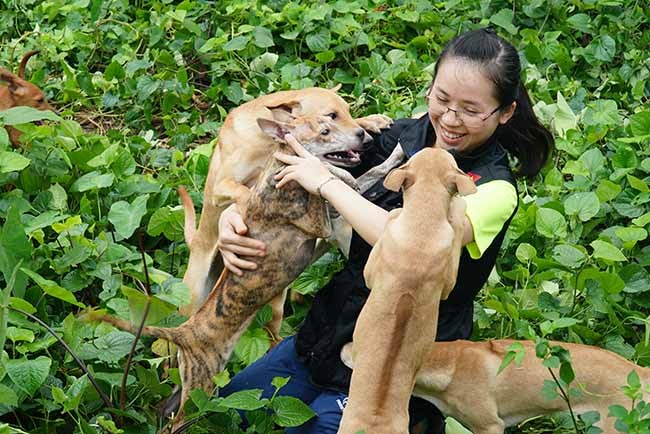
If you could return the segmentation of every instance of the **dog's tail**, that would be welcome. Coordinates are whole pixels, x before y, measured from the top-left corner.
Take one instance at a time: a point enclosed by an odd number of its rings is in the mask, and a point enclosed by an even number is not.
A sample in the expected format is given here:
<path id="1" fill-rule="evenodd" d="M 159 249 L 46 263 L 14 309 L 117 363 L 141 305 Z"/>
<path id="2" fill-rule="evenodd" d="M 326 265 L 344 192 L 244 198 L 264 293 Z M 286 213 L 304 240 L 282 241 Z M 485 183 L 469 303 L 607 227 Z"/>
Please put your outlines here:
<path id="1" fill-rule="evenodd" d="M 196 232 L 196 215 L 193 202 L 191 198 L 187 192 L 184 187 L 180 186 L 178 191 L 184 210 L 185 221 L 184 224 L 184 233 L 185 241 L 189 247 L 193 238 Z"/>
<path id="2" fill-rule="evenodd" d="M 90 311 L 83 314 L 82 319 L 85 321 L 102 321 L 111 324 L 120 329 L 136 334 L 139 328 L 139 326 L 128 321 L 109 315 L 103 313 L 99 311 Z M 181 346 L 181 334 L 177 328 L 166 328 L 160 327 L 144 326 L 142 330 L 141 335 L 160 338 L 173 342 L 179 346 Z"/>
<path id="3" fill-rule="evenodd" d="M 25 71 L 26 65 L 29 59 L 40 52 L 40 50 L 34 50 L 27 52 L 23 57 L 19 65 L 18 73 L 18 77 L 22 79 L 25 79 L 24 75 Z"/>

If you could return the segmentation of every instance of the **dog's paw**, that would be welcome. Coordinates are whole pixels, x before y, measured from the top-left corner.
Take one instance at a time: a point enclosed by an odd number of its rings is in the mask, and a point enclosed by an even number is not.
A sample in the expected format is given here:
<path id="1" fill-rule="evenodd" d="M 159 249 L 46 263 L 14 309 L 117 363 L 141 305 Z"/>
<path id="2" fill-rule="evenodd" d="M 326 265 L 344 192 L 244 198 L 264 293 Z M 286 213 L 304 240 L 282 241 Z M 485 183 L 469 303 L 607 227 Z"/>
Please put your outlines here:
<path id="1" fill-rule="evenodd" d="M 356 119 L 355 120 L 360 127 L 369 132 L 375 133 L 379 133 L 381 130 L 389 128 L 393 124 L 393 120 L 389 117 L 382 114 L 375 114 L 364 117 Z"/>

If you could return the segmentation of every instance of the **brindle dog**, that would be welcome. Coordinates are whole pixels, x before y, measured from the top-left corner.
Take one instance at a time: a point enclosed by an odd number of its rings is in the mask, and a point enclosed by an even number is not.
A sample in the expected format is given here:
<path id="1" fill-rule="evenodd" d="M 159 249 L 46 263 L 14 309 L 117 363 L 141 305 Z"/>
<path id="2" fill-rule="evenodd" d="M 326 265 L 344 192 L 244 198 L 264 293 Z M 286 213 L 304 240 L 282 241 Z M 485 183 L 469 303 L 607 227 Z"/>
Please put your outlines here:
<path id="1" fill-rule="evenodd" d="M 223 370 L 239 337 L 245 331 L 259 309 L 282 291 L 308 264 L 312 256 L 316 238 L 328 237 L 331 229 L 324 200 L 308 193 L 296 183 L 290 183 L 282 189 L 277 189 L 273 177 L 284 165 L 271 156 L 252 191 L 242 185 L 237 194 L 237 204 L 247 224 L 250 236 L 267 244 L 267 255 L 259 260 L 257 271 L 244 273 L 241 277 L 224 270 L 201 308 L 179 327 L 173 328 L 144 327 L 142 334 L 166 339 L 177 344 L 182 353 L 180 370 L 182 382 L 181 406 L 176 424 L 182 417 L 182 407 L 187 400 L 192 389 L 201 388 L 209 392 L 214 388 L 211 378 Z M 294 153 L 283 139 L 290 131 L 308 151 L 325 139 L 321 133 L 323 128 L 328 128 L 331 134 L 340 134 L 335 125 L 322 116 L 318 118 L 298 118 L 290 124 L 267 120 L 257 120 L 262 129 L 275 138 L 281 151 Z M 135 332 L 138 327 L 127 321 L 95 312 L 90 314 L 91 318 L 103 320 L 125 330 Z"/>

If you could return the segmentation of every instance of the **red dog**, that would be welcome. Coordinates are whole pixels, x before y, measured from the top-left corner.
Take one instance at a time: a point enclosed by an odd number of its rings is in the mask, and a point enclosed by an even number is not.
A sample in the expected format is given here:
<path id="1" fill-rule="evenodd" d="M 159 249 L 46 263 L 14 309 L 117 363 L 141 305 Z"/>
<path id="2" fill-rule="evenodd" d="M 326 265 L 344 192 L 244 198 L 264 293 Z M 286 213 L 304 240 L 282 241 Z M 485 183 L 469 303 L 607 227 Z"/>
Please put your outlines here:
<path id="1" fill-rule="evenodd" d="M 19 65 L 18 76 L 5 69 L 0 68 L 0 80 L 8 84 L 4 86 L 0 86 L 0 111 L 6 110 L 18 106 L 27 106 L 35 108 L 39 110 L 47 110 L 51 108 L 47 102 L 44 93 L 40 88 L 24 79 L 25 66 L 30 58 L 39 52 L 34 50 L 25 54 Z M 14 147 L 19 147 L 21 132 L 14 128 L 7 126 L 6 128 L 9 134 L 10 140 Z"/>

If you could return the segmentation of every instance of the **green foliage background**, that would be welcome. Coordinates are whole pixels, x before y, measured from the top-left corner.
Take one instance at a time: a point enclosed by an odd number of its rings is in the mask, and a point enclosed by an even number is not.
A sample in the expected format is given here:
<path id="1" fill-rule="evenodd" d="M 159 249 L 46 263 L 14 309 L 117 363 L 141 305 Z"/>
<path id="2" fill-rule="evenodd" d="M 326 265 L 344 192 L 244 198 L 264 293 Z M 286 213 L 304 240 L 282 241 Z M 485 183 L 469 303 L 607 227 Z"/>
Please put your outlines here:
<path id="1" fill-rule="evenodd" d="M 188 297 L 180 280 L 188 255 L 182 239 L 183 216 L 175 190 L 185 184 L 199 209 L 213 140 L 228 110 L 261 94 L 283 89 L 343 84 L 342 92 L 354 114 L 384 113 L 398 119 L 425 110 L 423 97 L 435 59 L 445 42 L 461 31 L 490 25 L 521 51 L 526 83 L 542 121 L 551 126 L 557 138 L 557 152 L 538 180 L 520 183 L 521 205 L 509 232 L 498 266 L 476 304 L 475 338 L 540 336 L 601 346 L 644 365 L 650 365 L 650 246 L 647 241 L 650 220 L 650 60 L 650 10 L 642 0 L 418 1 L 336 1 L 306 2 L 235 0 L 230 1 L 6 0 L 0 1 L 0 64 L 14 71 L 23 54 L 34 48 L 42 51 L 29 62 L 28 77 L 43 88 L 61 117 L 40 125 L 30 123 L 33 113 L 23 110 L 0 113 L 0 123 L 20 125 L 30 146 L 14 151 L 0 128 L 0 288 L 4 288 L 0 316 L 0 338 L 5 350 L 0 367 L 1 432 L 90 433 L 121 432 L 156 432 L 155 405 L 170 393 L 177 372 L 165 367 L 167 350 L 146 340 L 139 344 L 127 382 L 126 412 L 108 411 L 77 364 L 45 329 L 7 306 L 31 313 L 50 325 L 91 369 L 101 386 L 117 403 L 125 360 L 133 337 L 106 325 L 85 324 L 75 317 L 84 306 L 100 306 L 136 319 L 146 302 L 138 284 L 145 281 L 138 243 L 145 247 L 153 294 L 150 322 L 172 325 L 182 320 L 174 311 Z M 238 414 L 227 408 L 243 408 L 196 395 L 194 404 L 213 416 L 192 428 L 197 432 L 238 432 Z M 270 315 L 264 309 L 237 347 L 229 372 L 236 372 L 261 355 L 270 345 L 262 326 Z M 299 279 L 299 291 L 312 294 L 341 263 L 332 253 Z M 561 432 L 566 422 L 560 418 L 527 424 L 529 432 Z M 298 305 L 284 323 L 284 333 L 292 333 L 307 308 Z M 263 410 L 257 410 L 255 432 L 272 432 L 274 426 Z M 297 420 L 284 420 L 275 412 L 275 425 L 287 426 Z M 265 404 L 269 408 L 292 408 L 293 403 Z"/>

